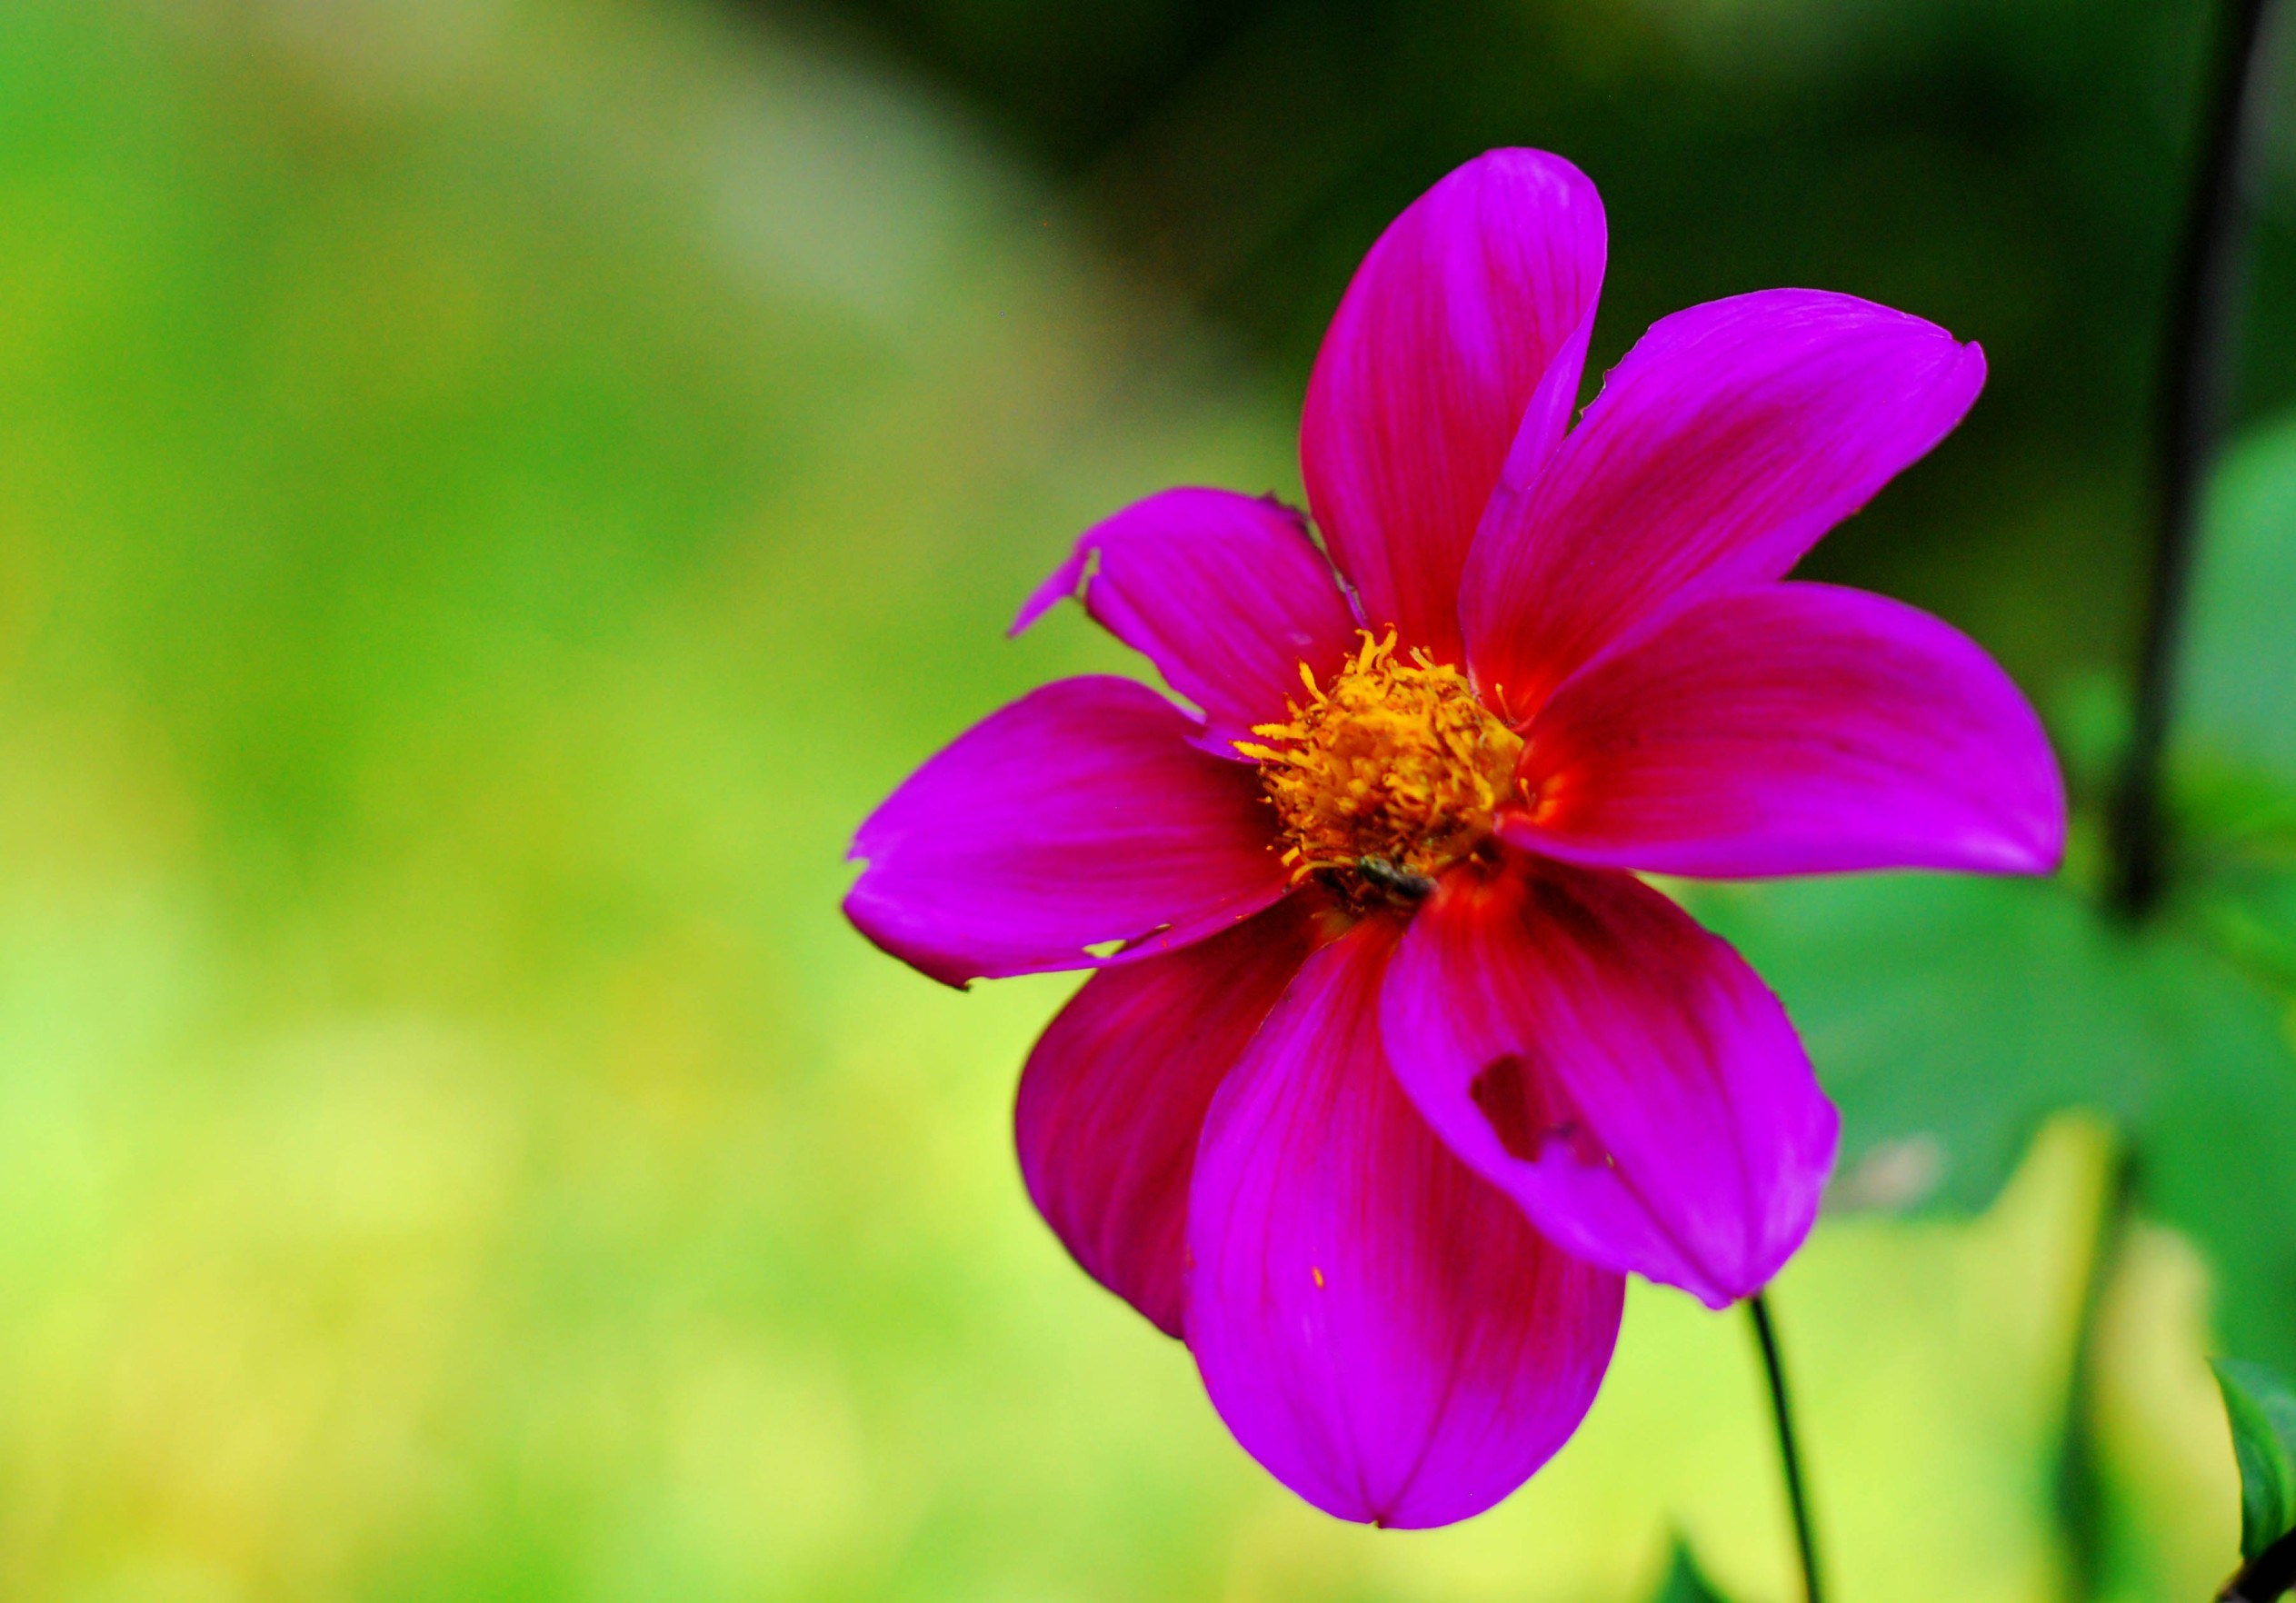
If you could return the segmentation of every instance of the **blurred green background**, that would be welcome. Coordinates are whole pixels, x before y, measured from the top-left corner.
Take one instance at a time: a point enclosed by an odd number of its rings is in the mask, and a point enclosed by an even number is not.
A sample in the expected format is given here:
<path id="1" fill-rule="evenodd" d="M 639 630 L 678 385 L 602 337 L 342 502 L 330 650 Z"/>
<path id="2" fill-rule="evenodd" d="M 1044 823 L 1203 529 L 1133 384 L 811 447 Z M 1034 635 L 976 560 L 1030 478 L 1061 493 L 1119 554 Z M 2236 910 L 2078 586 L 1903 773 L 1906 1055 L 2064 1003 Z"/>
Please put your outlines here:
<path id="1" fill-rule="evenodd" d="M 1378 227 L 1443 170 L 1492 144 L 1537 143 L 1579 161 L 1605 193 L 1613 252 L 1594 371 L 1664 310 L 1755 286 L 1802 283 L 1873 295 L 1985 343 L 1994 380 L 1969 426 L 1821 553 L 1816 569 L 1932 606 L 1992 645 L 2051 713 L 2084 782 L 2111 744 L 2141 590 L 2149 392 L 2206 25 L 2192 0 L 1472 0 L 1467 4 L 997 0 L 5 0 L 0 50 L 0 1597 L 50 1599 L 1632 1599 L 1650 1589 L 1676 1529 L 1745 1603 L 1789 1596 L 1787 1530 L 1744 1325 L 1638 1287 L 1617 1369 L 1580 1439 L 1501 1511 L 1445 1533 L 1380 1536 L 1324 1521 L 1263 1477 L 1218 1428 L 1185 1357 L 1073 1269 L 1025 1204 L 1005 1128 L 1019 1060 L 1073 980 L 943 991 L 868 950 L 836 916 L 850 827 L 911 766 L 968 722 L 1046 676 L 1129 661 L 1073 617 L 1003 642 L 1013 604 L 1091 519 L 1174 481 L 1297 493 L 1293 423 L 1321 324 Z M 2144 1221 L 2090 1275 L 2116 1127 L 2081 1112 L 2054 1120 L 1982 1217 L 1832 1220 L 1778 1289 L 1841 1599 L 2200 1598 L 2234 1560 L 2233 1470 L 2206 1366 L 2221 1278 L 2183 1236 Z M 2296 116 L 2284 116 L 2266 168 L 2241 417 L 2258 425 L 2296 405 Z M 2079 1352 L 2079 1417 L 2111 1534 L 2068 1505 L 2065 1438 Z"/>

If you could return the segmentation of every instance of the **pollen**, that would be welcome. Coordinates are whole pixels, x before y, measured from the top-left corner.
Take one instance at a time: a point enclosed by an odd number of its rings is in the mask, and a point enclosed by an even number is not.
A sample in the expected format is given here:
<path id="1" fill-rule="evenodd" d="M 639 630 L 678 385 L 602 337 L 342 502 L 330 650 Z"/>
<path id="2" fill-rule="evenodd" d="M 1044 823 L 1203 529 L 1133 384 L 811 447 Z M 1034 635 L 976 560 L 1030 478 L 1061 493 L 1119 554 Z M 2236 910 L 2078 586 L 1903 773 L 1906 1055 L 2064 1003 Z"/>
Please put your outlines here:
<path id="1" fill-rule="evenodd" d="M 1483 707 L 1463 673 L 1417 651 L 1399 659 L 1393 632 L 1380 639 L 1364 634 L 1362 645 L 1323 685 L 1303 663 L 1304 700 L 1291 702 L 1287 722 L 1253 727 L 1254 742 L 1237 742 L 1237 751 L 1256 762 L 1283 831 L 1285 861 L 1295 884 L 1319 876 L 1354 905 L 1417 900 L 1442 870 L 1473 853 L 1491 837 L 1497 811 L 1518 798 L 1515 771 L 1522 740 Z"/>

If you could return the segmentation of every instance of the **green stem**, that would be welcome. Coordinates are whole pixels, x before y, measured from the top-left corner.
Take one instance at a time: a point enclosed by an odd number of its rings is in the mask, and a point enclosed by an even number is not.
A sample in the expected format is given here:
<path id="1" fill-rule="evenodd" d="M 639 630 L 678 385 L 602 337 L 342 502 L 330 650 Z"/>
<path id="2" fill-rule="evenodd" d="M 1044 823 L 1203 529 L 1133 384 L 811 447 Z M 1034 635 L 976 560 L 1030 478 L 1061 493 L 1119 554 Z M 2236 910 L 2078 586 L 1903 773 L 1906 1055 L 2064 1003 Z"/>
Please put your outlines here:
<path id="1" fill-rule="evenodd" d="M 1783 1477 L 1792 1516 L 1802 1575 L 1805 1603 L 1822 1603 L 1820 1570 L 1806 1484 L 1792 1416 L 1791 1399 L 1775 1330 L 1764 1294 L 1757 1294 L 1747 1301 L 1763 1362 L 1780 1449 Z"/>
<path id="2" fill-rule="evenodd" d="M 2126 1141 L 2116 1143 L 2104 1176 L 2073 1341 L 2056 1480 L 2056 1502 L 2066 1561 L 2066 1597 L 2074 1603 L 2088 1603 L 2101 1594 L 2107 1551 L 2106 1509 L 2101 1449 L 2096 1432 L 2099 1325 L 2104 1298 L 2119 1262 L 2134 1210 L 2137 1170 Z"/>
<path id="3" fill-rule="evenodd" d="M 2251 221 L 2250 193 L 2261 148 L 2273 0 L 2223 0 L 2210 85 L 2203 93 L 2199 164 L 2176 269 L 2161 370 L 2158 522 L 2126 765 L 2108 822 L 2115 899 L 2123 914 L 2139 919 L 2152 910 L 2162 891 L 2167 853 L 2161 792 L 2184 610 L 2198 542 L 2200 497 L 2230 406 Z"/>

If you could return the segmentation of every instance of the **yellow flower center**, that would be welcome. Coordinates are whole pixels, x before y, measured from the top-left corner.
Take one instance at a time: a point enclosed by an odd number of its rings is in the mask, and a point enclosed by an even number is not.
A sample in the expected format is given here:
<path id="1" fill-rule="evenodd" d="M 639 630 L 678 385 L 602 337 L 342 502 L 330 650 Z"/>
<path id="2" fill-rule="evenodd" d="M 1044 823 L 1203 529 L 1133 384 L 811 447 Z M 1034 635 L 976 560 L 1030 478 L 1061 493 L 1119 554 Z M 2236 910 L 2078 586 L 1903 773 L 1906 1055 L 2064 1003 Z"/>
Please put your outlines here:
<path id="1" fill-rule="evenodd" d="M 1253 728 L 1265 743 L 1238 742 L 1237 751 L 1259 762 L 1263 783 L 1280 821 L 1294 883 L 1320 875 L 1352 903 L 1416 901 L 1442 870 L 1473 852 L 1491 835 L 1496 811 L 1517 795 L 1515 771 L 1522 740 L 1482 705 L 1463 673 L 1417 651 L 1399 661 L 1392 632 L 1376 642 L 1370 636 L 1325 686 L 1319 686 L 1304 663 L 1300 673 L 1309 699 L 1291 704 L 1289 722 Z"/>

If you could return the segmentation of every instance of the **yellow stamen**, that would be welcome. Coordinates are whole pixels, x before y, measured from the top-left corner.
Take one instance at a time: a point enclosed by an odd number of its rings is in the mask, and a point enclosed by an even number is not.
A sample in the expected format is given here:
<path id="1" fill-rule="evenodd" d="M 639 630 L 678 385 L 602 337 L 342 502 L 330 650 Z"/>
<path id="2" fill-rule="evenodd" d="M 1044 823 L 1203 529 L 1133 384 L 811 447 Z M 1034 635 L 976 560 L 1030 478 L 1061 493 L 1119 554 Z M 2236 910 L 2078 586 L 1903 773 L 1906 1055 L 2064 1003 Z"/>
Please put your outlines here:
<path id="1" fill-rule="evenodd" d="M 1296 882 L 1321 874 L 1353 902 L 1403 898 L 1488 840 L 1498 808 L 1518 798 L 1514 774 L 1522 740 L 1481 704 L 1465 675 L 1418 651 L 1399 661 L 1393 632 L 1376 641 L 1366 632 L 1360 648 L 1324 687 L 1303 663 L 1306 702 L 1291 703 L 1289 721 L 1253 728 L 1264 742 L 1237 742 L 1236 750 L 1257 762 L 1284 836 L 1283 860 Z"/>

